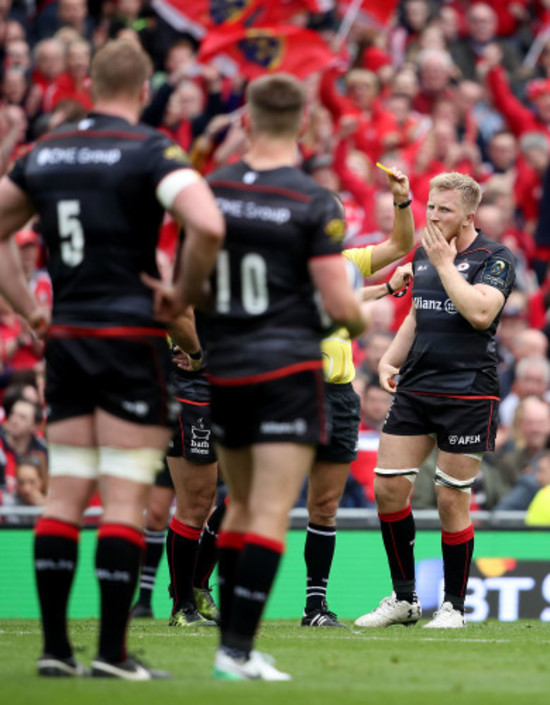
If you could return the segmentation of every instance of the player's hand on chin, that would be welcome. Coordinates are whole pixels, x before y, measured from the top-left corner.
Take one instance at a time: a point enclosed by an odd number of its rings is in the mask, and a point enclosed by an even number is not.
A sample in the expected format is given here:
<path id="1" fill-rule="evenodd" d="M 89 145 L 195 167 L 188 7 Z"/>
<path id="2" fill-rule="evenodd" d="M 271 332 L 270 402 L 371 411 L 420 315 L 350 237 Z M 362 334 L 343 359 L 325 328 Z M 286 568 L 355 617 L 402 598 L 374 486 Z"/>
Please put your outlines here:
<path id="1" fill-rule="evenodd" d="M 453 262 L 457 254 L 456 241 L 457 237 L 453 237 L 450 241 L 447 241 L 442 232 L 438 226 L 428 221 L 422 238 L 421 243 L 425 250 L 431 263 L 436 267 L 445 263 L 448 261 Z"/>

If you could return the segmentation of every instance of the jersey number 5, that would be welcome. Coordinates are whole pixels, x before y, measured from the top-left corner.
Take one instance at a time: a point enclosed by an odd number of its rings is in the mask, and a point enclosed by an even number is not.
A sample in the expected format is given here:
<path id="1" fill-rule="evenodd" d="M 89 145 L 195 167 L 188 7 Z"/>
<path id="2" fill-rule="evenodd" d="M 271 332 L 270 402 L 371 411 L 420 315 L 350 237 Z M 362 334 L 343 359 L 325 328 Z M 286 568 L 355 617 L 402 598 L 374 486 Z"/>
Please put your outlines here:
<path id="1" fill-rule="evenodd" d="M 82 262 L 84 255 L 84 231 L 80 219 L 80 202 L 77 200 L 63 200 L 58 202 L 57 206 L 58 224 L 58 229 L 60 240 L 60 248 L 61 258 L 65 264 L 71 267 L 75 267 Z"/>

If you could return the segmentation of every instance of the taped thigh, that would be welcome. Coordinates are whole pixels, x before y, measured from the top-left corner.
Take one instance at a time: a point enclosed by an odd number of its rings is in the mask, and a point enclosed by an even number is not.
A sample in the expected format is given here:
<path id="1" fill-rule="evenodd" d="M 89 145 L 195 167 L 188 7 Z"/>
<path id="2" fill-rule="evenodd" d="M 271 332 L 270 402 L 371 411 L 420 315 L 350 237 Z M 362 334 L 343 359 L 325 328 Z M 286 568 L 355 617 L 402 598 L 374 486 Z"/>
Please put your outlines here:
<path id="1" fill-rule="evenodd" d="M 140 483 L 153 484 L 156 475 L 163 467 L 164 451 L 151 448 L 121 449 L 102 445 L 99 449 L 99 475 L 107 475 L 129 480 Z"/>
<path id="2" fill-rule="evenodd" d="M 404 477 L 412 483 L 414 483 L 419 472 L 419 468 L 392 469 L 386 468 L 374 467 L 374 473 L 380 476 L 391 477 L 400 476 Z"/>
<path id="3" fill-rule="evenodd" d="M 60 476 L 66 476 L 84 479 L 97 479 L 99 472 L 99 458 L 98 449 L 94 447 L 79 447 L 53 443 L 48 443 L 48 473 L 51 477 Z"/>

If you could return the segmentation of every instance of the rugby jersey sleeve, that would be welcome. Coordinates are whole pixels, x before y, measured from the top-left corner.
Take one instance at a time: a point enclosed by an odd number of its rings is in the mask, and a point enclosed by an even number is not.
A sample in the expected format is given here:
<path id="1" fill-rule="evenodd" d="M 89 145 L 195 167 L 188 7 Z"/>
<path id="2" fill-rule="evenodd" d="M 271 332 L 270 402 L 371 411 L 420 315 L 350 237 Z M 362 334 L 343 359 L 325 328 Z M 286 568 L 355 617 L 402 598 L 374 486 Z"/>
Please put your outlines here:
<path id="1" fill-rule="evenodd" d="M 513 286 L 515 278 L 515 263 L 514 258 L 510 250 L 505 247 L 500 247 L 493 252 L 489 253 L 483 264 L 478 270 L 472 282 L 474 284 L 484 284 L 495 288 L 502 292 L 506 299 L 509 295 Z"/>
<path id="2" fill-rule="evenodd" d="M 173 172 L 182 169 L 194 169 L 186 152 L 172 140 L 160 133 L 149 138 L 147 147 L 149 155 L 152 184 L 155 189 L 163 178 Z"/>
<path id="3" fill-rule="evenodd" d="M 334 195 L 326 189 L 322 189 L 316 196 L 311 205 L 311 249 L 310 256 L 315 257 L 341 253 L 346 227 L 345 222 L 342 218 L 341 208 Z"/>

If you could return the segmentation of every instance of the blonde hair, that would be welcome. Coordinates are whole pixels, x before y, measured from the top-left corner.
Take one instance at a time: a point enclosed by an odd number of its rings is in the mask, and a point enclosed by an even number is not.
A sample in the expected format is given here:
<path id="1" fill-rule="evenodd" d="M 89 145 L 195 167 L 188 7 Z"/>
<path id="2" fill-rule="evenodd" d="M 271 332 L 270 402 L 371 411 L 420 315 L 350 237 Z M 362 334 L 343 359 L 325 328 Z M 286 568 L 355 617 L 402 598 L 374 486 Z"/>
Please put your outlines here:
<path id="1" fill-rule="evenodd" d="M 477 210 L 482 197 L 481 187 L 471 176 L 456 172 L 448 172 L 437 175 L 429 181 L 430 191 L 438 192 L 455 190 L 461 192 L 461 200 L 465 211 L 473 213 Z"/>

